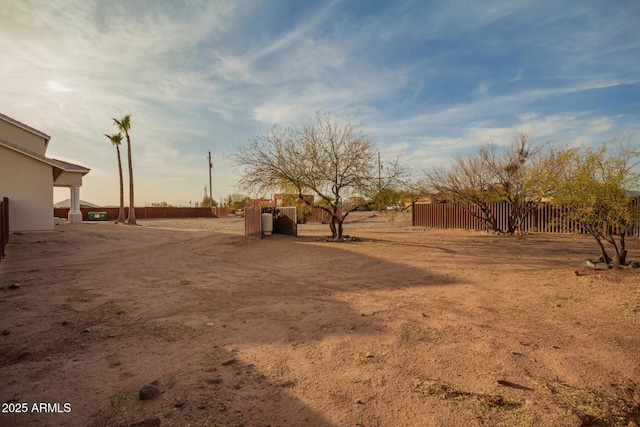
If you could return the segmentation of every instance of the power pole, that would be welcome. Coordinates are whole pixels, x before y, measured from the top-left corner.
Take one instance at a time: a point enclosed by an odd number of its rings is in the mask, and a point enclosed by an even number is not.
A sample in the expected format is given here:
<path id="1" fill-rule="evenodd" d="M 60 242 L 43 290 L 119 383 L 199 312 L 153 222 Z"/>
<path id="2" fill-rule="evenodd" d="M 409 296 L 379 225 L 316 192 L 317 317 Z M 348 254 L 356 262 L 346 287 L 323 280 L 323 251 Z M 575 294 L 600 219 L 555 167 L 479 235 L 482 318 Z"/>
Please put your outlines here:
<path id="1" fill-rule="evenodd" d="M 381 191 L 381 169 L 382 169 L 380 157 L 380 153 L 378 150 L 378 193 L 382 192 Z"/>
<path id="2" fill-rule="evenodd" d="M 208 154 L 209 170 L 209 193 L 210 207 L 213 208 L 212 189 L 212 168 L 211 153 L 209 150 Z"/>

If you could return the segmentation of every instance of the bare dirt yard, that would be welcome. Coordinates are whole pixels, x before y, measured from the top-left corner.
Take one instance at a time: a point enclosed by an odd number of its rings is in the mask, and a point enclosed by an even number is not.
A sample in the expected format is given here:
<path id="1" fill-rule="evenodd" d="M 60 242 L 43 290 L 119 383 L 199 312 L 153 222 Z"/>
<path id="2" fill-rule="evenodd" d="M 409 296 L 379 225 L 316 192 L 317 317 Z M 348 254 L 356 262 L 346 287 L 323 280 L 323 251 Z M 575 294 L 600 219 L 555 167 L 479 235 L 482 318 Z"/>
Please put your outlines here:
<path id="1" fill-rule="evenodd" d="M 242 219 L 149 220 L 136 227 L 102 223 L 56 226 L 54 233 L 12 234 L 6 259 L 0 265 L 0 426 L 539 426 L 640 426 L 640 269 L 597 271 L 586 267 L 585 260 L 599 255 L 593 242 L 586 236 L 533 234 L 520 237 L 487 235 L 479 232 L 412 228 L 406 215 L 357 214 L 346 225 L 346 233 L 360 238 L 354 242 L 334 243 L 315 240 L 329 231 L 327 226 L 300 225 L 298 238 L 276 235 L 261 240 L 244 237 Z M 632 241 L 630 260 L 640 260 L 640 246 Z"/>

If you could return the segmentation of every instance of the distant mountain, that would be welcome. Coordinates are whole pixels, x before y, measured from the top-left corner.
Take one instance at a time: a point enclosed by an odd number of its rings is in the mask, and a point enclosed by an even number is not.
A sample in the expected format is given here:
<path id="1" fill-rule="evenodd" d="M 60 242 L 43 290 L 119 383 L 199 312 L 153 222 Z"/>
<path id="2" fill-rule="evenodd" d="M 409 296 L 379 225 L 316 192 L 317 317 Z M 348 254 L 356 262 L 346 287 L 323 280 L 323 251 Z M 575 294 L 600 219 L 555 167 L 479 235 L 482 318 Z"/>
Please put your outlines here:
<path id="1" fill-rule="evenodd" d="M 54 208 L 70 208 L 71 202 L 70 204 L 70 199 L 66 199 L 64 200 L 54 204 Z M 101 206 L 93 204 L 92 203 L 81 200 L 80 201 L 80 207 L 83 208 L 97 208 L 101 207 Z"/>

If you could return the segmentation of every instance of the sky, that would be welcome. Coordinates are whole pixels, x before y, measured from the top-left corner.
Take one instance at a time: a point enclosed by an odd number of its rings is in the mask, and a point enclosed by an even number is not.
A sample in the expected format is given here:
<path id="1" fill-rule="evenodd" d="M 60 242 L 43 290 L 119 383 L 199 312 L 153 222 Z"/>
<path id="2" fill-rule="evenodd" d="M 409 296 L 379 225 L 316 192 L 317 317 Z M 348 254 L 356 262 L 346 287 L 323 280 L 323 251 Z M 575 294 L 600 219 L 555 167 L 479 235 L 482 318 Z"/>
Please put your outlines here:
<path id="1" fill-rule="evenodd" d="M 521 129 L 540 142 L 594 145 L 615 137 L 632 139 L 634 147 L 640 147 L 640 1 L 582 1 L 497 1 L 251 0 L 245 1 L 179 0 L 0 0 L 0 112 L 52 136 L 46 156 L 90 167 L 81 187 L 80 199 L 100 205 L 118 205 L 119 193 L 116 151 L 104 135 L 118 132 L 111 120 L 130 113 L 136 206 L 163 201 L 181 207 L 200 201 L 209 182 L 207 152 L 212 151 L 214 200 L 243 190 L 236 185 L 239 176 L 230 156 L 254 137 L 274 125 L 299 125 L 323 109 L 339 116 L 354 115 L 364 131 L 390 156 L 400 155 L 418 176 L 436 165 L 446 165 L 457 155 L 468 155 L 490 140 L 507 145 Z M 55 189 L 54 202 L 69 198 L 68 189 Z"/>

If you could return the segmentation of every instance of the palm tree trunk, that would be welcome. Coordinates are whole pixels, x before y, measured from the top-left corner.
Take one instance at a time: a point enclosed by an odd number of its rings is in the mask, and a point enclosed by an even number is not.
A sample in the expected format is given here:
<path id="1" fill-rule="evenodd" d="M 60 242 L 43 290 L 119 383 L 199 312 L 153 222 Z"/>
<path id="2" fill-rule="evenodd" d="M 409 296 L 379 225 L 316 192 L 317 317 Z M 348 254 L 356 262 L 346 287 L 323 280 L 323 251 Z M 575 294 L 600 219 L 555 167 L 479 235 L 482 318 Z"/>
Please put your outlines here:
<path id="1" fill-rule="evenodd" d="M 126 132 L 127 145 L 128 151 L 129 182 L 129 209 L 127 221 L 127 224 L 136 225 L 135 211 L 134 198 L 134 188 L 133 175 L 132 158 L 130 138 L 128 132 Z"/>
<path id="2" fill-rule="evenodd" d="M 120 200 L 119 213 L 117 223 L 125 223 L 124 199 L 124 188 L 123 173 L 121 161 L 121 156 L 120 151 L 118 146 L 116 146 L 117 151 L 118 163 L 119 172 L 120 188 Z"/>

